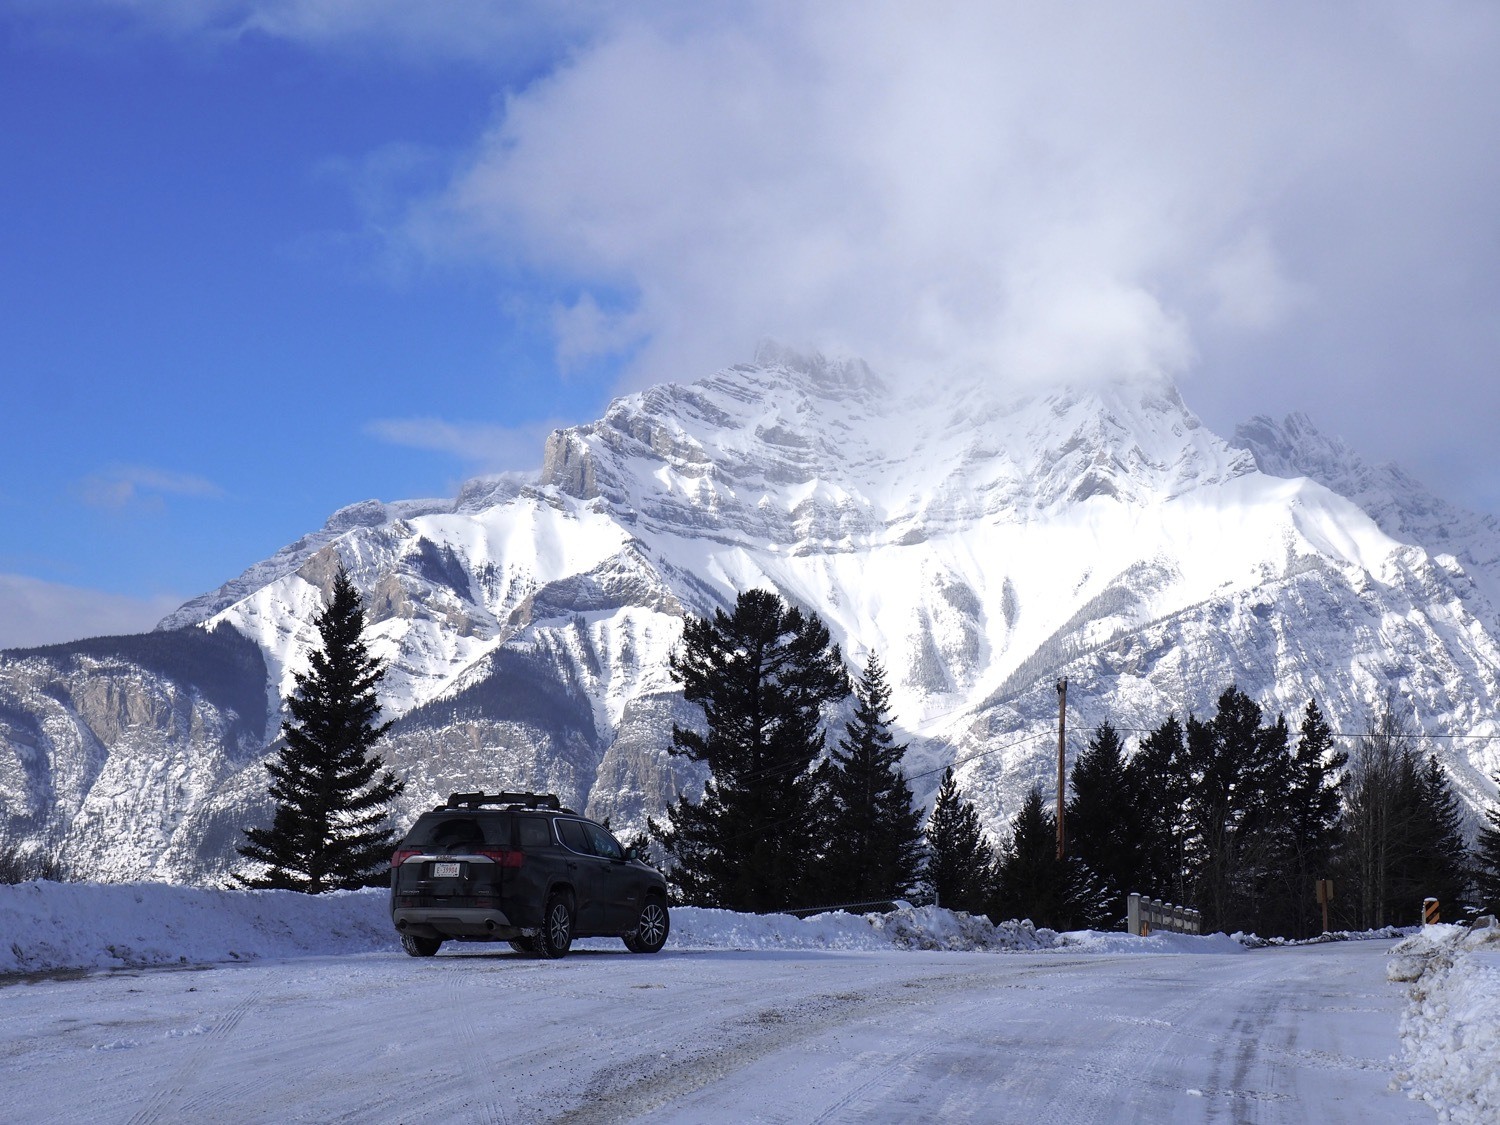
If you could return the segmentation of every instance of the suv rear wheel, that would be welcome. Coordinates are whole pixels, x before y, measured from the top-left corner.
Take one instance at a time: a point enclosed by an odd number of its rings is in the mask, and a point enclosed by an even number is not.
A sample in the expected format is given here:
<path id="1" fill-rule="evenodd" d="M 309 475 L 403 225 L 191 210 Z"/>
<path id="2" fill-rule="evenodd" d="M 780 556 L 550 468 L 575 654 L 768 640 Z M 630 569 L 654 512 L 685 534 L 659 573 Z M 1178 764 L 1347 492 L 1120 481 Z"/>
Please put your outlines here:
<path id="1" fill-rule="evenodd" d="M 442 943 L 442 939 L 436 938 L 428 938 L 405 934 L 401 939 L 403 947 L 408 954 L 414 957 L 432 957 L 437 953 Z"/>
<path id="2" fill-rule="evenodd" d="M 571 900 L 562 893 L 554 892 L 548 900 L 541 929 L 536 940 L 542 956 L 554 959 L 565 956 L 571 944 L 572 936 L 573 916 Z"/>
<path id="3" fill-rule="evenodd" d="M 669 918 L 666 904 L 655 897 L 647 899 L 641 910 L 636 930 L 622 938 L 627 949 L 633 953 L 656 953 L 664 946 L 669 930 Z"/>

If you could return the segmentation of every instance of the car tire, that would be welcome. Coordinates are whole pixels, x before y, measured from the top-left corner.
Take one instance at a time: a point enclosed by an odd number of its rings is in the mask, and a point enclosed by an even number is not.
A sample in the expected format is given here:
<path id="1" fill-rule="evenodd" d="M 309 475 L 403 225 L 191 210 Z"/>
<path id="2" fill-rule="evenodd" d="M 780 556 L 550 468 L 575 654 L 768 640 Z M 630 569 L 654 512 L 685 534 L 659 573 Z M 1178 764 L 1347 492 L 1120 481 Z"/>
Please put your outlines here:
<path id="1" fill-rule="evenodd" d="M 437 953 L 443 942 L 441 938 L 427 938 L 409 934 L 404 934 L 401 938 L 402 946 L 409 955 L 415 957 L 432 957 Z"/>
<path id="2" fill-rule="evenodd" d="M 536 956 L 538 952 L 537 938 L 528 936 L 525 936 L 508 941 L 513 952 L 527 956 Z"/>
<path id="3" fill-rule="evenodd" d="M 670 920 L 666 903 L 659 898 L 653 897 L 647 899 L 641 910 L 635 932 L 622 937 L 627 949 L 632 953 L 651 954 L 658 952 L 664 945 L 670 929 Z"/>
<path id="4" fill-rule="evenodd" d="M 537 938 L 538 951 L 545 957 L 555 959 L 565 956 L 571 944 L 573 929 L 573 910 L 571 901 L 567 895 L 555 892 L 548 898 L 542 925 Z"/>

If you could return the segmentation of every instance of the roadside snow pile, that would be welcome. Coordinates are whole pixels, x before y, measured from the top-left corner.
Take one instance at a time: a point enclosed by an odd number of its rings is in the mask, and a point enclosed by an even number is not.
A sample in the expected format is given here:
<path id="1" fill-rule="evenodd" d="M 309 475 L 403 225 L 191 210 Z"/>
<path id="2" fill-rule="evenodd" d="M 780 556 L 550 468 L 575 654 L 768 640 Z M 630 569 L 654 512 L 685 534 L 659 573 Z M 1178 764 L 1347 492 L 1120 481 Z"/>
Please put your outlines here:
<path id="1" fill-rule="evenodd" d="M 803 919 L 784 914 L 754 915 L 714 909 L 679 907 L 672 909 L 669 948 L 881 950 L 900 949 L 978 951 L 1018 951 L 1056 949 L 1062 944 L 1060 936 L 1049 929 L 1037 929 L 1028 921 L 993 924 L 987 919 L 932 906 L 918 907 L 904 905 L 889 913 L 860 915 L 832 912 Z"/>
<path id="2" fill-rule="evenodd" d="M 1394 947 L 1387 974 L 1392 981 L 1411 982 L 1410 1002 L 1400 1024 L 1406 1064 L 1398 1079 L 1410 1095 L 1436 1108 L 1440 1120 L 1462 1123 L 1491 1123 L 1500 1120 L 1500 927 L 1493 918 L 1485 918 L 1472 929 L 1453 925 L 1431 925 Z"/>
<path id="3" fill-rule="evenodd" d="M 387 892 L 379 889 L 311 896 L 289 891 L 217 890 L 160 884 L 106 885 L 74 883 L 35 882 L 0 886 L 0 973 L 220 962 L 399 949 L 387 912 Z"/>
<path id="4" fill-rule="evenodd" d="M 1382 928 L 1362 931 L 1333 931 L 1303 939 L 1290 939 L 1277 936 L 1263 937 L 1256 934 L 1239 931 L 1231 935 L 1233 939 L 1249 948 L 1262 948 L 1268 946 L 1301 946 L 1348 941 L 1375 940 L 1388 940 L 1407 937 L 1417 933 L 1421 927 L 1417 926 L 1404 927 L 1386 926 Z"/>
<path id="5" fill-rule="evenodd" d="M 286 891 L 217 890 L 158 884 L 110 885 L 35 882 L 0 886 L 0 974 L 82 969 L 194 964 L 397 951 L 400 947 L 388 916 L 387 891 L 380 889 L 309 896 Z M 929 906 L 915 907 L 903 903 L 889 913 L 861 915 L 834 912 L 803 919 L 788 915 L 756 915 L 704 908 L 674 907 L 668 949 L 877 951 L 894 949 L 1003 952 L 1063 950 L 1087 953 L 1242 953 L 1244 948 L 1223 935 L 1195 936 L 1161 933 L 1144 938 L 1089 931 L 1060 934 L 1025 921 L 993 924 L 986 918 Z M 580 948 L 621 949 L 618 938 L 581 940 Z M 495 945 L 453 945 L 459 949 L 495 951 Z"/>
<path id="6" fill-rule="evenodd" d="M 1178 954 L 1238 954 L 1247 952 L 1247 947 L 1223 933 L 1196 935 L 1159 931 L 1143 937 L 1110 931 L 1075 931 L 1061 934 L 1058 947 L 1073 952 L 1105 954 L 1133 953 Z"/>

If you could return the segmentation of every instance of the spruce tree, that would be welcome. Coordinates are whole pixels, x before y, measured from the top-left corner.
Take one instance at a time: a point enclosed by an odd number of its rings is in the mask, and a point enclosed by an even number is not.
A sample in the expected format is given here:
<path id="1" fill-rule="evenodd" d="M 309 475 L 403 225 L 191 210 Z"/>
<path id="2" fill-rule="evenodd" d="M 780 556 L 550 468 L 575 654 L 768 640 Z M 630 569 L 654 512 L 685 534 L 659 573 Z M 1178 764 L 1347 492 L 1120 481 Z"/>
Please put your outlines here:
<path id="1" fill-rule="evenodd" d="M 1084 862 L 1093 872 L 1106 899 L 1118 900 L 1118 912 L 1124 913 L 1124 898 L 1140 880 L 1141 858 L 1141 818 L 1130 791 L 1121 740 L 1115 728 L 1107 721 L 1095 731 L 1083 753 L 1077 758 L 1070 776 L 1072 795 L 1067 805 L 1065 825 L 1068 837 L 1067 854 Z"/>
<path id="2" fill-rule="evenodd" d="M 1205 723 L 1190 716 L 1187 725 L 1186 752 L 1192 783 L 1187 795 L 1188 849 L 1196 871 L 1194 895 L 1206 928 L 1252 928 L 1270 885 L 1274 851 L 1279 834 L 1286 830 L 1282 820 L 1290 777 L 1289 734 L 1284 718 L 1263 727 L 1261 709 L 1234 685 L 1220 695 L 1214 717 Z"/>
<path id="3" fill-rule="evenodd" d="M 937 904 L 944 908 L 971 913 L 983 913 L 990 904 L 994 891 L 996 870 L 994 853 L 983 832 L 974 805 L 961 797 L 951 766 L 945 772 L 926 830 L 927 859 L 925 881 Z"/>
<path id="4" fill-rule="evenodd" d="M 1477 835 L 1474 859 L 1475 882 L 1481 908 L 1486 913 L 1500 917 L 1500 802 L 1492 803 L 1485 811 L 1486 824 L 1481 826 Z M 1500 774 L 1494 780 L 1500 786 Z"/>
<path id="5" fill-rule="evenodd" d="M 849 694 L 839 650 L 816 615 L 805 616 L 772 592 L 751 589 L 739 595 L 732 615 L 717 609 L 712 618 L 689 618 L 669 670 L 689 702 L 702 707 L 704 722 L 701 731 L 673 725 L 671 753 L 708 764 L 710 775 L 702 800 L 695 804 L 682 797 L 667 810 L 667 824 L 650 826 L 670 857 L 668 875 L 684 902 L 764 913 L 810 904 L 820 890 L 817 865 L 826 843 L 821 837 L 820 772 L 812 767 L 823 753 L 822 709 Z"/>
<path id="6" fill-rule="evenodd" d="M 1450 921 L 1457 917 L 1470 882 L 1470 866 L 1461 807 L 1436 756 L 1430 754 L 1424 762 L 1411 755 L 1414 776 L 1411 782 L 1414 805 L 1406 847 L 1407 857 L 1401 868 L 1396 884 L 1399 897 L 1397 915 L 1402 907 L 1414 917 L 1425 897 L 1438 898 L 1443 916 Z"/>
<path id="7" fill-rule="evenodd" d="M 1339 775 L 1349 756 L 1336 748 L 1333 733 L 1314 700 L 1309 700 L 1305 708 L 1290 772 L 1291 787 L 1287 797 L 1287 831 L 1281 839 L 1277 917 L 1272 925 L 1258 927 L 1259 932 L 1304 938 L 1321 931 L 1321 910 L 1316 901 L 1316 881 L 1333 875 L 1333 865 L 1342 830 Z"/>
<path id="8" fill-rule="evenodd" d="M 389 818 L 389 803 L 404 787 L 371 748 L 391 724 L 377 724 L 379 709 L 375 690 L 385 673 L 380 661 L 370 655 L 361 637 L 364 626 L 362 599 L 341 566 L 334 578 L 331 599 L 314 621 L 322 644 L 312 654 L 308 673 L 294 673 L 295 689 L 286 704 L 291 716 L 282 724 L 282 749 L 266 767 L 272 779 L 268 790 L 276 805 L 271 828 L 246 828 L 247 843 L 238 851 L 266 868 L 260 875 L 241 881 L 250 887 L 297 890 L 311 893 L 368 886 L 388 859 L 394 830 L 378 827 Z"/>
<path id="9" fill-rule="evenodd" d="M 1057 858 L 1055 814 L 1047 809 L 1040 784 L 1033 784 L 1010 826 L 1010 836 L 1000 850 L 997 866 L 997 888 L 991 911 L 992 918 L 1030 919 L 1036 925 L 1059 930 L 1109 927 L 1124 911 L 1124 902 L 1119 901 L 1084 856 L 1069 853 L 1064 859 Z"/>
<path id="10" fill-rule="evenodd" d="M 1126 787 L 1133 811 L 1132 818 L 1140 838 L 1139 864 L 1134 885 L 1124 888 L 1126 894 L 1134 892 L 1188 906 L 1191 896 L 1187 848 L 1187 798 L 1191 788 L 1191 775 L 1186 755 L 1184 727 L 1174 715 L 1169 715 L 1163 723 L 1145 737 L 1126 767 Z"/>
<path id="11" fill-rule="evenodd" d="M 894 742 L 889 711 L 890 693 L 878 656 L 871 654 L 856 692 L 856 708 L 831 756 L 832 768 L 826 772 L 829 815 L 826 836 L 831 849 L 827 861 L 829 901 L 866 902 L 909 896 L 917 882 L 923 854 L 921 814 L 912 804 L 912 796 L 900 765 L 907 746 Z"/>

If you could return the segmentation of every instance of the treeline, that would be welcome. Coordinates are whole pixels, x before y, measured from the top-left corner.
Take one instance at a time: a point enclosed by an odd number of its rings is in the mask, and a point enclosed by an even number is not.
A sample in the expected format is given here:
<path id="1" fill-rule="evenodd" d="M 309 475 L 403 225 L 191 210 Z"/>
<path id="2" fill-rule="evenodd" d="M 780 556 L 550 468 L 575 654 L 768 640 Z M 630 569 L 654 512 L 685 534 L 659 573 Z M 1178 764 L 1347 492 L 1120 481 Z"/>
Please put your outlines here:
<path id="1" fill-rule="evenodd" d="M 682 902 L 759 912 L 910 898 L 1001 918 L 1025 917 L 1054 928 L 1117 928 L 1131 890 L 1198 908 L 1210 929 L 1299 937 L 1322 930 L 1315 881 L 1333 880 L 1332 925 L 1356 929 L 1413 922 L 1424 897 L 1439 897 L 1449 919 L 1461 903 L 1500 909 L 1500 809 L 1492 809 L 1471 853 L 1459 804 L 1436 758 L 1422 753 L 1392 704 L 1347 753 L 1314 702 L 1307 703 L 1295 732 L 1232 685 L 1221 694 L 1211 718 L 1166 716 L 1128 755 L 1120 732 L 1107 724 L 1096 729 L 1072 768 L 1065 811 L 1066 848 L 1059 859 L 1053 804 L 1039 786 L 1030 790 L 997 848 L 948 770 L 924 827 L 900 764 L 905 747 L 894 741 L 885 673 L 874 657 L 853 685 L 823 624 L 763 590 L 741 594 L 732 612 L 689 620 L 670 672 L 704 717 L 693 730 L 674 725 L 671 752 L 707 764 L 710 775 L 701 801 L 680 798 L 648 833 Z M 830 747 L 822 716 L 852 695 L 853 715 Z"/>
<path id="2" fill-rule="evenodd" d="M 1450 919 L 1470 901 L 1480 856 L 1468 854 L 1460 805 L 1435 757 L 1418 752 L 1417 740 L 1391 707 L 1347 753 L 1313 700 L 1306 705 L 1295 734 L 1280 714 L 1272 718 L 1235 686 L 1222 692 L 1211 718 L 1169 716 L 1145 736 L 1128 760 L 1119 732 L 1107 723 L 1096 730 L 1072 769 L 1064 819 L 1065 859 L 1056 856 L 1056 823 L 1038 788 L 1029 794 L 995 860 L 995 896 L 989 912 L 1025 916 L 1051 927 L 1115 927 L 1122 916 L 1124 896 L 1133 891 L 1195 907 L 1209 929 L 1303 938 L 1322 931 L 1322 915 L 1314 890 L 1319 879 L 1333 880 L 1330 924 L 1337 928 L 1368 928 L 1417 922 L 1423 898 L 1438 897 Z"/>

